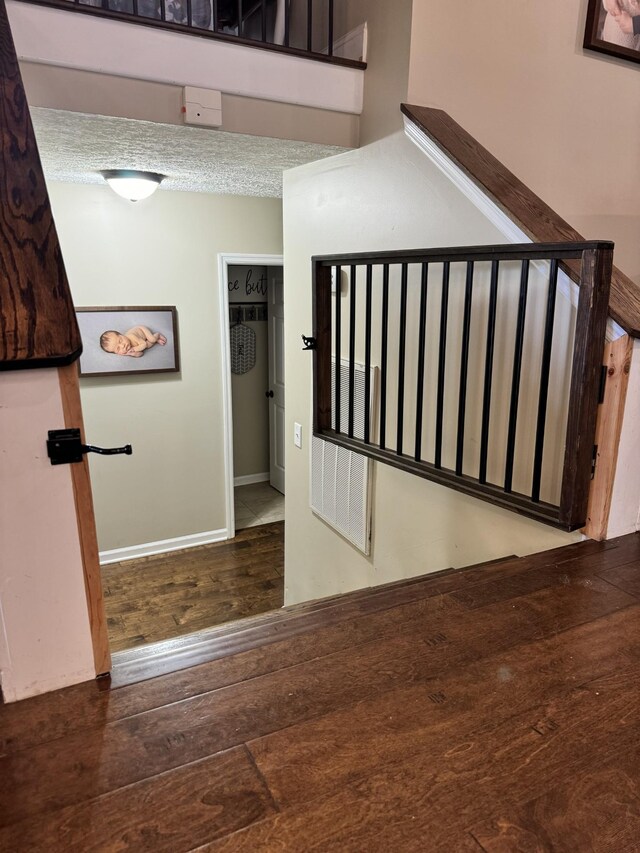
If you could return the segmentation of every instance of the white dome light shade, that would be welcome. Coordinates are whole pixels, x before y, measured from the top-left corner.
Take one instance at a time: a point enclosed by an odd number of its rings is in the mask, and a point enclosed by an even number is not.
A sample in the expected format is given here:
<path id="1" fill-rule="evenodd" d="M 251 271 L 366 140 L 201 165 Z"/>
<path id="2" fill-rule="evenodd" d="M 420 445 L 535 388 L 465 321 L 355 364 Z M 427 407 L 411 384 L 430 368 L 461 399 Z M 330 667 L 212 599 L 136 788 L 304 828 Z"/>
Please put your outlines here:
<path id="1" fill-rule="evenodd" d="M 107 170 L 100 172 L 111 188 L 120 196 L 131 201 L 138 201 L 150 197 L 156 190 L 165 176 L 157 173 L 132 170 Z"/>

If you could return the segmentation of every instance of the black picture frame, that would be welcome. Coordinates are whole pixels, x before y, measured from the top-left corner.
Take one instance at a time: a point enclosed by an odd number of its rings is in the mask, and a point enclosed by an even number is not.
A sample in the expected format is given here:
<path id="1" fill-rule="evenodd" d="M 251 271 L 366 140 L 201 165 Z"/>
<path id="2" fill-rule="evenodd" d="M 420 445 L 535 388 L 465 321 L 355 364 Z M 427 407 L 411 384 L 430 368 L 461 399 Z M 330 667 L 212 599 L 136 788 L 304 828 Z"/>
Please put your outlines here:
<path id="1" fill-rule="evenodd" d="M 175 306 L 97 306 L 76 308 L 76 312 L 84 349 L 79 361 L 79 376 L 84 377 L 111 377 L 146 374 L 180 372 L 180 362 L 177 311 Z M 137 357 L 103 351 L 100 341 L 102 332 L 113 330 L 124 335 L 137 326 L 144 326 L 153 333 L 159 333 L 167 342 L 152 344 Z"/>
<path id="2" fill-rule="evenodd" d="M 608 12 L 603 4 L 603 0 L 588 0 L 585 33 L 583 44 L 584 48 L 590 50 L 605 54 L 636 63 L 640 63 L 640 36 L 635 36 L 638 48 L 616 43 L 617 33 L 614 27 L 615 23 L 613 18 L 607 23 Z M 630 0 L 617 0 L 622 4 L 630 3 Z M 625 35 L 620 31 L 621 41 Z M 623 40 L 629 42 L 629 36 Z M 611 38 L 607 37 L 610 32 Z M 640 15 L 640 8 L 637 14 Z"/>

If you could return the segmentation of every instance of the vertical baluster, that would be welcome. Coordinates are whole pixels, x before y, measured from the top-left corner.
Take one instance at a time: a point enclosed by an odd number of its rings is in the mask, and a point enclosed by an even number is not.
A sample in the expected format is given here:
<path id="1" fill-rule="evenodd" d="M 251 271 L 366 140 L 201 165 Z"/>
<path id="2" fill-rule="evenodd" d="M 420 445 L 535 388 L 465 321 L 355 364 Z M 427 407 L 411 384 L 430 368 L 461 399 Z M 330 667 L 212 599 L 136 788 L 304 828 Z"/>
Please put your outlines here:
<path id="1" fill-rule="evenodd" d="M 355 350 L 356 328 L 356 266 L 351 264 L 350 271 L 350 312 L 349 335 L 349 354 L 348 377 L 349 396 L 348 401 L 348 437 L 354 438 L 354 409 L 355 387 Z"/>
<path id="2" fill-rule="evenodd" d="M 313 41 L 313 36 L 312 32 L 313 24 L 313 0 L 308 0 L 307 5 L 307 51 L 310 52 L 312 51 Z"/>
<path id="3" fill-rule="evenodd" d="M 186 0 L 187 4 L 187 26 L 192 27 L 193 25 L 192 2 L 192 0 Z M 164 7 L 165 0 L 160 0 L 162 7 Z"/>
<path id="4" fill-rule="evenodd" d="M 244 28 L 244 24 L 242 16 L 243 14 L 242 4 L 242 0 L 237 0 L 237 13 L 238 17 L 237 34 L 240 38 L 243 34 Z"/>
<path id="5" fill-rule="evenodd" d="M 387 392 L 387 367 L 388 345 L 388 324 L 389 302 L 389 265 L 384 263 L 383 268 L 382 297 L 381 322 L 382 323 L 381 334 L 381 355 L 380 378 L 380 430 L 379 445 L 381 449 L 385 449 L 386 443 L 386 414 Z"/>
<path id="6" fill-rule="evenodd" d="M 341 333 L 341 267 L 336 265 L 335 270 L 336 279 L 335 308 L 335 347 L 334 382 L 335 392 L 334 415 L 334 430 L 339 433 L 341 429 Z"/>
<path id="7" fill-rule="evenodd" d="M 213 0 L 212 5 L 212 21 L 213 31 L 216 32 L 219 30 L 218 3 L 218 0 Z"/>
<path id="8" fill-rule="evenodd" d="M 446 353 L 448 309 L 450 266 L 448 261 L 443 263 L 443 271 L 439 339 L 439 356 L 437 390 L 434 464 L 436 468 L 441 468 L 442 443 L 443 431 L 443 420 L 445 385 Z"/>
<path id="9" fill-rule="evenodd" d="M 366 270 L 366 291 L 365 314 L 365 376 L 364 409 L 364 425 L 363 438 L 366 443 L 370 443 L 370 416 L 371 394 L 371 378 L 370 374 L 371 368 L 371 311 L 372 289 L 372 266 L 368 264 Z"/>
<path id="10" fill-rule="evenodd" d="M 289 48 L 290 42 L 290 0 L 283 0 L 284 4 L 284 46 Z"/>
<path id="11" fill-rule="evenodd" d="M 490 419 L 491 395 L 493 364 L 494 355 L 498 281 L 499 271 L 499 261 L 495 259 L 492 263 L 489 305 L 487 323 L 487 335 L 485 359 L 484 386 L 480 454 L 479 474 L 478 478 L 480 483 L 486 483 L 487 462 Z"/>
<path id="12" fill-rule="evenodd" d="M 261 38 L 263 43 L 266 43 L 267 39 L 267 28 L 266 5 L 266 0 L 261 0 Z"/>
<path id="13" fill-rule="evenodd" d="M 329 0 L 328 9 L 329 18 L 328 23 L 328 55 L 333 57 L 334 41 L 334 0 Z"/>
<path id="14" fill-rule="evenodd" d="M 522 260 L 521 277 L 515 344 L 508 432 L 505 474 L 504 491 L 508 493 L 512 491 L 512 487 L 518 408 L 524 337 L 528 284 L 529 260 Z"/>
<path id="15" fill-rule="evenodd" d="M 549 280 L 543 348 L 541 367 L 537 422 L 532 483 L 532 500 L 538 502 L 540 498 L 540 489 L 546 418 L 554 323 L 557 284 L 558 262 L 554 258 L 550 263 Z"/>
<path id="16" fill-rule="evenodd" d="M 135 17 L 139 16 L 138 0 L 132 0 L 132 12 Z M 103 0 L 103 8 L 110 9 L 110 0 Z"/>
<path id="17" fill-rule="evenodd" d="M 160 16 L 160 20 L 166 21 L 166 10 L 165 6 L 166 0 L 158 0 L 158 8 Z M 190 6 L 190 0 L 187 7 L 187 25 L 189 26 L 191 25 Z"/>
<path id="18" fill-rule="evenodd" d="M 419 462 L 421 457 L 423 414 L 426 335 L 427 299 L 428 264 L 424 263 L 422 267 L 421 290 L 419 314 L 418 372 L 417 378 L 416 405 L 416 425 L 415 458 Z"/>
<path id="19" fill-rule="evenodd" d="M 405 356 L 406 343 L 407 303 L 408 277 L 408 265 L 404 262 L 401 266 L 401 285 L 399 331 L 398 374 L 397 426 L 396 440 L 396 451 L 398 455 L 402 455 L 403 445 L 404 413 Z"/>
<path id="20" fill-rule="evenodd" d="M 456 475 L 461 476 L 463 472 L 463 462 L 467 385 L 470 333 L 474 265 L 473 261 L 467 261 L 467 267 L 463 321 L 463 328 L 461 348 L 461 357 L 459 393 L 457 439 L 456 462 Z"/>

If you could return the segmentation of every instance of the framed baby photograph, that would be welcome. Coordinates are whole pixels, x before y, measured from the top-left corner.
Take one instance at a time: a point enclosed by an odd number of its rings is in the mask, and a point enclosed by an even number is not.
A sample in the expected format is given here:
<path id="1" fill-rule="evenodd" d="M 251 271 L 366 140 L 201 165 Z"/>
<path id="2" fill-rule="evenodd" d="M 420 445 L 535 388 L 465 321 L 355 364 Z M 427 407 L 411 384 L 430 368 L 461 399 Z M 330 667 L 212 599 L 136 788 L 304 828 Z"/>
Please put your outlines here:
<path id="1" fill-rule="evenodd" d="M 640 62 L 640 0 L 588 0 L 586 26 L 583 46 L 588 49 L 625 59 L 636 63 Z"/>
<path id="2" fill-rule="evenodd" d="M 176 306 L 143 306 L 139 307 L 85 307 L 76 309 L 77 317 L 83 344 L 83 352 L 80 358 L 80 377 L 117 376 L 124 374 L 166 373 L 179 371 L 179 349 Z"/>

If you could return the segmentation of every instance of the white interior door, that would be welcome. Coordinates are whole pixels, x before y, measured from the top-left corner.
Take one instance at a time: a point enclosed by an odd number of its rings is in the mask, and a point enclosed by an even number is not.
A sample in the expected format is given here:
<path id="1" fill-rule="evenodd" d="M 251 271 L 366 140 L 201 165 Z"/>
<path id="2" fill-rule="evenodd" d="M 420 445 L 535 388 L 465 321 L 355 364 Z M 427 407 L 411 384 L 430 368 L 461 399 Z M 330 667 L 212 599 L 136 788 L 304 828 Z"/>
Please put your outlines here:
<path id="1" fill-rule="evenodd" d="M 268 318 L 269 326 L 268 344 L 269 350 L 269 418 L 270 444 L 270 484 L 284 495 L 285 489 L 285 416 L 284 355 L 284 296 L 282 271 L 278 269 L 270 273 Z"/>

